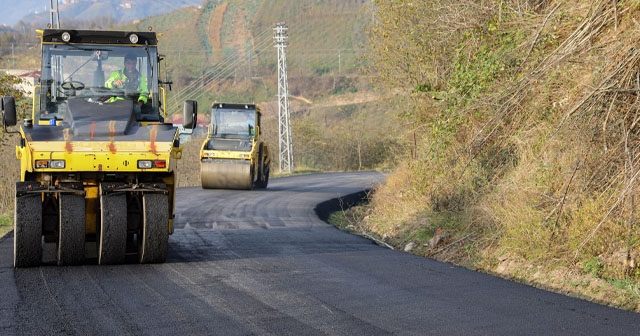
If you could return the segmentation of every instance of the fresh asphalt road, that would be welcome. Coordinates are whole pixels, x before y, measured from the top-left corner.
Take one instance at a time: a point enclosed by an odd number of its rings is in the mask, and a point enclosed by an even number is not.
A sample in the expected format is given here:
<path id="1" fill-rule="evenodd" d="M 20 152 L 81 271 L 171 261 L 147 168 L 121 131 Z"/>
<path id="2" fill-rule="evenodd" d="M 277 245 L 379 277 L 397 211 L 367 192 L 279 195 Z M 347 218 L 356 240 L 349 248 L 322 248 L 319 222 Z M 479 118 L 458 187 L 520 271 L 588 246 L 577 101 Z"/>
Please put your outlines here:
<path id="1" fill-rule="evenodd" d="M 12 268 L 13 235 L 0 239 L 0 335 L 570 335 L 640 335 L 640 314 L 619 310 L 548 292 L 488 275 L 379 246 L 364 238 L 348 234 L 330 226 L 318 218 L 314 209 L 324 201 L 347 196 L 372 187 L 384 177 L 374 172 L 303 175 L 272 179 L 267 190 L 244 191 L 206 190 L 196 187 L 178 189 L 176 230 L 170 238 L 168 261 L 164 264 L 103 266 L 93 264 L 71 267 L 46 266 L 24 269 Z"/>

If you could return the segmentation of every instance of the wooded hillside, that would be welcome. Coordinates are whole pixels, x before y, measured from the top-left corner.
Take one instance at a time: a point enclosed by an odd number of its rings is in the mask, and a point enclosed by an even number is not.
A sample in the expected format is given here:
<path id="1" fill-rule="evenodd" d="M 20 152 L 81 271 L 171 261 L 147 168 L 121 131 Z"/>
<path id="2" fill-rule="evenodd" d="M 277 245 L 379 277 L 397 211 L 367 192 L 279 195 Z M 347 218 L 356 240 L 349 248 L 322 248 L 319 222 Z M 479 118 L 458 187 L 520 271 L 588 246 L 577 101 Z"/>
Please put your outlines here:
<path id="1" fill-rule="evenodd" d="M 595 300 L 611 300 L 603 287 L 588 288 L 597 280 L 623 290 L 625 294 L 615 297 L 616 305 L 637 309 L 640 248 L 640 218 L 636 209 L 640 163 L 640 68 L 638 2 L 525 0 L 415 2 L 375 0 L 375 24 L 370 31 L 371 64 L 379 87 L 402 90 L 405 102 L 401 117 L 409 129 L 406 135 L 407 150 L 398 168 L 388 178 L 388 183 L 374 195 L 372 211 L 364 227 L 388 242 L 416 253 L 556 288 L 562 291 L 589 292 Z M 567 274 L 587 276 L 576 284 Z M 551 277 L 556 272 L 564 277 Z"/>

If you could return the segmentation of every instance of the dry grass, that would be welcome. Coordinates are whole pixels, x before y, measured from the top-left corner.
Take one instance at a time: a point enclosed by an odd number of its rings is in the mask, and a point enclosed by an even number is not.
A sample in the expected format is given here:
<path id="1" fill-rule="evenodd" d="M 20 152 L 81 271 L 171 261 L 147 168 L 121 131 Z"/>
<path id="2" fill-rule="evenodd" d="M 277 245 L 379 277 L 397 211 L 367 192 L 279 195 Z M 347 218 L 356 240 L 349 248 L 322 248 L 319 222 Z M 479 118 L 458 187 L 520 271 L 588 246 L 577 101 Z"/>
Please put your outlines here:
<path id="1" fill-rule="evenodd" d="M 215 49 L 222 49 L 221 36 L 220 37 L 221 32 L 222 24 L 224 17 L 228 4 L 226 1 L 219 6 L 215 8 L 214 13 L 210 18 L 209 27 L 208 33 L 211 46 Z"/>
<path id="2" fill-rule="evenodd" d="M 14 203 L 14 182 L 19 180 L 20 176 L 19 169 L 19 163 L 15 153 L 15 146 L 18 140 L 16 134 L 2 134 L 2 144 L 0 147 L 0 173 L 0 214 L 13 213 Z"/>
<path id="3" fill-rule="evenodd" d="M 3 237 L 9 232 L 13 229 L 13 212 L 12 212 L 0 216 L 0 238 Z"/>
<path id="4" fill-rule="evenodd" d="M 205 138 L 206 133 L 202 132 L 198 135 L 190 138 L 187 142 L 183 142 L 183 150 L 182 157 L 178 162 L 177 172 L 178 180 L 178 187 L 197 186 L 201 186 L 200 171 L 200 149 Z"/>
<path id="5" fill-rule="evenodd" d="M 2 144 L 0 147 L 0 170 L 2 173 L 0 176 L 0 215 L 0 237 L 4 236 L 5 234 L 13 229 L 14 195 L 15 194 L 14 183 L 19 180 L 19 162 L 15 155 L 15 145 L 17 141 L 15 137 L 10 134 L 2 134 Z"/>
<path id="6" fill-rule="evenodd" d="M 551 0 L 545 9 L 522 16 L 515 15 L 496 26 L 496 39 L 518 31 L 524 40 L 513 39 L 519 46 L 505 54 L 517 61 L 511 68 L 486 83 L 488 89 L 472 91 L 476 98 L 454 97 L 461 92 L 451 90 L 441 108 L 415 103 L 422 108 L 413 112 L 416 129 L 425 130 L 415 143 L 415 154 L 389 177 L 389 183 L 378 190 L 372 202 L 373 208 L 363 225 L 401 249 L 413 242 L 413 252 L 579 296 L 583 296 L 627 309 L 640 309 L 640 267 L 640 226 L 635 209 L 640 159 L 640 53 L 635 46 L 640 35 L 634 16 L 640 11 L 637 4 L 612 5 L 610 1 L 560 3 Z M 485 36 L 464 42 L 466 72 L 455 80 L 487 79 L 483 67 L 496 65 L 484 46 L 495 42 Z M 430 244 L 436 236 L 440 246 Z M 478 71 L 476 78 L 468 71 Z"/>

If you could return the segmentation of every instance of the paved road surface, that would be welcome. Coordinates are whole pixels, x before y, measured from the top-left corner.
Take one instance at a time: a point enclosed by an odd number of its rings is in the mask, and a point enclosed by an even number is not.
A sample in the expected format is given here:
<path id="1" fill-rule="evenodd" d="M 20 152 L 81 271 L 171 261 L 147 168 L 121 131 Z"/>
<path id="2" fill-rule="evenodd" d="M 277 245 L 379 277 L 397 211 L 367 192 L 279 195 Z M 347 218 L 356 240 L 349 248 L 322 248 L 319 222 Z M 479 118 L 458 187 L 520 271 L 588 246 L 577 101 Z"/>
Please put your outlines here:
<path id="1" fill-rule="evenodd" d="M 334 173 L 271 179 L 268 190 L 246 191 L 180 189 L 177 203 L 176 232 L 171 236 L 168 263 L 154 265 L 139 265 L 58 267 L 52 266 L 14 270 L 12 266 L 12 235 L 0 239 L 0 335 L 559 335 L 640 335 L 640 314 L 618 310 L 555 294 L 465 269 L 378 246 L 366 239 L 339 231 L 318 219 L 313 209 L 321 202 L 351 194 L 370 187 L 382 179 L 378 173 Z"/>

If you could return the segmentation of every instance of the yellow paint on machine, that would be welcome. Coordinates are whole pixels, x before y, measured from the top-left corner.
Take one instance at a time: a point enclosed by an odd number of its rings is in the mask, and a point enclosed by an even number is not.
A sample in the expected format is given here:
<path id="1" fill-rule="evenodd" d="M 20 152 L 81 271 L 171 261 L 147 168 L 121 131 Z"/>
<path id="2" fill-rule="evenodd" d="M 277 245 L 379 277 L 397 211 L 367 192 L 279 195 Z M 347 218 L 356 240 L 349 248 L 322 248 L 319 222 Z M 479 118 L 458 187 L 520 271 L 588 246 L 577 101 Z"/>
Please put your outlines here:
<path id="1" fill-rule="evenodd" d="M 112 142 L 101 142 L 73 143 L 73 151 L 67 151 L 65 142 L 45 142 L 37 143 L 29 147 L 30 153 L 32 158 L 31 162 L 38 160 L 66 160 L 64 171 L 72 172 L 87 171 L 142 171 L 137 166 L 138 160 L 165 160 L 168 164 L 163 168 L 146 169 L 143 171 L 167 171 L 172 168 L 168 165 L 170 160 L 172 144 L 168 142 L 162 143 L 155 143 L 155 152 L 151 147 L 151 142 L 119 142 L 114 153 L 110 148 Z M 51 168 L 37 169 L 32 165 L 26 171 L 61 171 Z M 87 145 L 94 144 L 93 148 Z"/>

